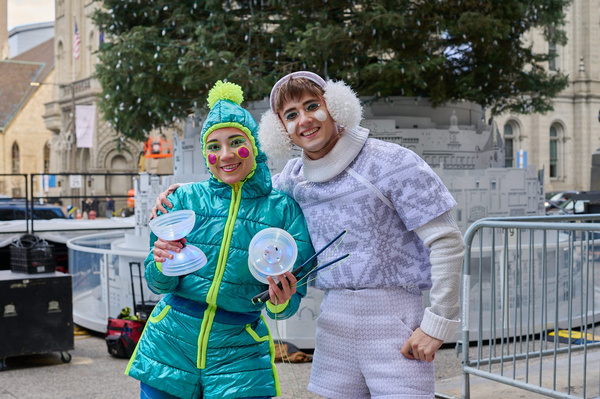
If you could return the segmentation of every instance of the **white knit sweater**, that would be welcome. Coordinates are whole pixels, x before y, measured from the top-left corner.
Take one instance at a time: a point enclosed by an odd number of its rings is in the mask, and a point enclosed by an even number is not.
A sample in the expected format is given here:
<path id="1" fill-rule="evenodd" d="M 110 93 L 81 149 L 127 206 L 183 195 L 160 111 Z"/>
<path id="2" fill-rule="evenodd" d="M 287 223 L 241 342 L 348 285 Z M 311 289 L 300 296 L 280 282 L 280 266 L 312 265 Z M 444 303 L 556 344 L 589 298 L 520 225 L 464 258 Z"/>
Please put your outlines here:
<path id="1" fill-rule="evenodd" d="M 412 293 L 430 289 L 431 306 L 426 309 L 421 328 L 428 335 L 444 340 L 452 337 L 459 323 L 460 272 L 464 250 L 462 236 L 448 211 L 457 204 L 439 178 L 420 157 L 413 152 L 397 145 L 368 138 L 368 130 L 360 128 L 345 131 L 333 149 L 324 158 L 312 160 L 305 156 L 289 161 L 281 173 L 273 177 L 274 187 L 292 196 L 300 205 L 305 215 L 315 250 L 321 248 L 345 228 L 348 232 L 339 246 L 319 257 L 321 262 L 346 253 L 352 254 L 345 262 L 319 274 L 314 286 L 321 289 L 356 289 L 400 286 Z"/>

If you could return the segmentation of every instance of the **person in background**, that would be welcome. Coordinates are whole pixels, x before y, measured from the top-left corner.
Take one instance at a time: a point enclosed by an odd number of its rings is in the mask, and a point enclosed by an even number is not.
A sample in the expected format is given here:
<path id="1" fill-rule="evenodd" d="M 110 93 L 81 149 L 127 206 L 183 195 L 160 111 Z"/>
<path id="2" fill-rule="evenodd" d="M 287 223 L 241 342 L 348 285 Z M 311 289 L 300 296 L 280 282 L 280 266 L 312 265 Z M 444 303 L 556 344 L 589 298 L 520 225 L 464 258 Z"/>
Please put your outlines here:
<path id="1" fill-rule="evenodd" d="M 106 199 L 106 216 L 109 220 L 110 219 L 114 216 L 113 215 L 115 208 L 115 204 L 113 199 L 109 196 L 107 196 Z"/>
<path id="2" fill-rule="evenodd" d="M 83 203 L 82 205 L 83 213 L 83 217 L 89 219 L 91 210 L 94 210 L 94 201 L 92 198 L 88 197 Z"/>
<path id="3" fill-rule="evenodd" d="M 314 254 L 304 217 L 298 205 L 288 196 L 272 188 L 270 175 L 265 156 L 256 137 L 257 125 L 251 114 L 239 105 L 244 99 L 239 85 L 218 81 L 209 93 L 208 102 L 210 110 L 201 132 L 203 154 L 212 177 L 206 181 L 189 184 L 169 196 L 174 210 L 189 209 L 196 213 L 194 229 L 183 241 L 164 241 L 151 234 L 150 245 L 152 249 L 145 263 L 146 281 L 153 292 L 164 295 L 153 311 L 125 373 L 141 381 L 141 398 L 268 398 L 281 395 L 281 391 L 274 360 L 275 348 L 271 334 L 260 311 L 266 307 L 264 303 L 253 304 L 252 298 L 268 288 L 271 299 L 266 303 L 267 313 L 271 318 L 284 319 L 294 314 L 306 292 L 306 285 L 297 285 L 297 279 L 289 272 L 277 277 L 283 287 L 277 287 L 272 277 L 268 277 L 269 286 L 253 278 L 248 263 L 250 241 L 257 233 L 271 226 L 285 230 L 297 241 L 298 253 L 294 268 L 298 267 Z M 198 270 L 183 276 L 168 276 L 162 273 L 162 262 L 174 255 L 158 250 L 165 245 L 177 253 L 187 241 L 206 253 L 208 263 Z"/>

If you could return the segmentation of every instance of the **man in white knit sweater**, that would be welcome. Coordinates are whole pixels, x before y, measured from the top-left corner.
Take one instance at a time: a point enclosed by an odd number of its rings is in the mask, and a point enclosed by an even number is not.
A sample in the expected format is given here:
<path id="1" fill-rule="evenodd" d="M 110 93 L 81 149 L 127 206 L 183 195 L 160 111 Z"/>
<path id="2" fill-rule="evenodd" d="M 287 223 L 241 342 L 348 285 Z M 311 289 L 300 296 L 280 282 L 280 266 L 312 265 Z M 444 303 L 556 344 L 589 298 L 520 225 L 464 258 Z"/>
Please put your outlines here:
<path id="1" fill-rule="evenodd" d="M 314 248 L 321 248 L 345 228 L 348 232 L 341 243 L 329 257 L 350 253 L 350 257 L 342 264 L 318 275 L 314 283 L 325 295 L 317 322 L 316 343 L 309 390 L 328 398 L 434 398 L 434 380 L 433 359 L 440 346 L 453 336 L 459 324 L 460 275 L 465 246 L 460 232 L 449 211 L 457 204 L 439 178 L 418 155 L 398 145 L 368 138 L 368 130 L 360 127 L 362 107 L 354 92 L 343 82 L 326 82 L 313 72 L 299 71 L 286 76 L 276 83 L 270 95 L 270 110 L 263 115 L 259 129 L 261 146 L 269 158 L 289 157 L 293 144 L 302 149 L 302 156 L 289 161 L 281 173 L 273 177 L 274 188 L 285 192 L 297 201 L 305 214 Z M 424 310 L 421 291 L 429 289 L 431 306 Z M 169 205 L 165 192 L 159 197 L 155 211 Z M 155 248 L 155 256 L 164 257 L 171 248 Z"/>

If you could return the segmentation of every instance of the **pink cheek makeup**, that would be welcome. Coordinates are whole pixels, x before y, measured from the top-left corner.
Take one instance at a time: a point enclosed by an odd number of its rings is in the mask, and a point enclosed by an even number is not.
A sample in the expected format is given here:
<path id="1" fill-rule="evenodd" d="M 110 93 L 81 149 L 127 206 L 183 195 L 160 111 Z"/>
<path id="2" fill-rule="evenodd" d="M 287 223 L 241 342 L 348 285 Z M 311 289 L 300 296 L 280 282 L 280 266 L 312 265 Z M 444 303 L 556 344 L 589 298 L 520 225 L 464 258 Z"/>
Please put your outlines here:
<path id="1" fill-rule="evenodd" d="M 248 149 L 249 148 L 244 147 L 240 147 L 238 150 L 238 154 L 240 158 L 245 159 L 249 157 L 250 153 Z"/>
<path id="2" fill-rule="evenodd" d="M 215 165 L 216 164 L 218 159 L 216 155 L 214 154 L 209 154 L 208 157 L 208 161 L 211 165 Z"/>

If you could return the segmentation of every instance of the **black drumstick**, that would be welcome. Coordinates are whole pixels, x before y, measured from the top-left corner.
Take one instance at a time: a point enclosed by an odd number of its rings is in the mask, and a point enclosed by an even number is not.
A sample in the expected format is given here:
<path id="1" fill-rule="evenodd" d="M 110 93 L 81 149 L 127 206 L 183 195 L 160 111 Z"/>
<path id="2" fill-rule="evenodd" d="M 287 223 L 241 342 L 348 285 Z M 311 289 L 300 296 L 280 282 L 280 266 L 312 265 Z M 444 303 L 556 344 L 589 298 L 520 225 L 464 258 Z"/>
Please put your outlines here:
<path id="1" fill-rule="evenodd" d="M 292 272 L 296 277 L 300 270 L 301 270 L 307 265 L 311 262 L 326 249 L 330 246 L 336 241 L 343 235 L 348 231 L 344 230 L 340 233 L 333 239 L 320 250 L 317 252 L 306 261 L 300 266 L 292 271 Z"/>
<path id="2" fill-rule="evenodd" d="M 254 304 L 261 303 L 265 303 L 269 298 L 269 290 L 266 290 L 252 298 L 252 303 Z M 313 273 L 325 268 L 335 263 L 348 257 L 351 254 L 346 254 L 339 257 L 321 266 L 310 272 Z M 295 269 L 292 273 L 296 277 L 303 267 L 302 266 Z M 282 290 L 282 285 L 280 281 L 277 285 Z"/>

